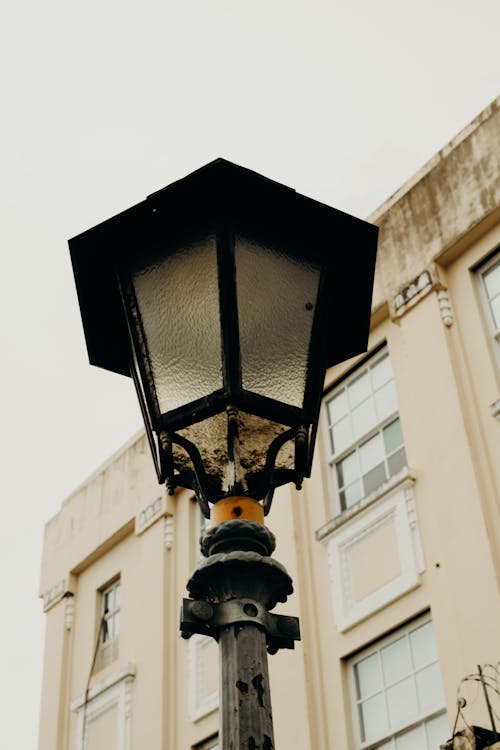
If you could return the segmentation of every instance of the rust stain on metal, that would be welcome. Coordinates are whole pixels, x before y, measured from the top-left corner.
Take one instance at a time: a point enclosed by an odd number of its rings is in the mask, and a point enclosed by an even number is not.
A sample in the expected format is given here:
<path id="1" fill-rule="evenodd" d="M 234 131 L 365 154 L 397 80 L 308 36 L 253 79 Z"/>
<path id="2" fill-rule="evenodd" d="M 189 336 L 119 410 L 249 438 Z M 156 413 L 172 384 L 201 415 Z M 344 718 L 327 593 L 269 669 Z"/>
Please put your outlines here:
<path id="1" fill-rule="evenodd" d="M 236 681 L 236 686 L 239 691 L 243 693 L 248 693 L 248 684 L 241 680 Z"/>
<path id="2" fill-rule="evenodd" d="M 252 680 L 252 684 L 255 689 L 257 693 L 258 701 L 260 707 L 264 707 L 263 697 L 265 689 L 263 683 L 263 675 L 258 673 Z"/>

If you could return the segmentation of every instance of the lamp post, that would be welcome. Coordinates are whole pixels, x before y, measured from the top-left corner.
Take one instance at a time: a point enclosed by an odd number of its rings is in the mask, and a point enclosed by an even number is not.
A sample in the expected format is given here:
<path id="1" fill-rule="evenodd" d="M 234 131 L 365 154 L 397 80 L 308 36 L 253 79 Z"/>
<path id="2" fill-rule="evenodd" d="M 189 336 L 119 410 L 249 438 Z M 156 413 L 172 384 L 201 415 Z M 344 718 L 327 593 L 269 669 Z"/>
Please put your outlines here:
<path id="1" fill-rule="evenodd" d="M 274 744 L 266 652 L 292 647 L 299 636 L 298 618 L 275 615 L 269 611 L 292 592 L 292 582 L 285 569 L 271 557 L 275 539 L 264 523 L 276 488 L 291 481 L 300 489 L 303 478 L 310 475 L 325 369 L 366 349 L 376 248 L 376 227 L 305 197 L 284 186 L 220 158 L 69 242 L 90 363 L 133 377 L 158 477 L 171 494 L 178 486 L 193 489 L 203 512 L 213 523 L 200 540 L 205 557 L 188 582 L 189 599 L 184 600 L 181 615 L 181 634 L 206 633 L 219 641 L 221 673 L 221 742 L 224 750 L 272 750 Z"/>

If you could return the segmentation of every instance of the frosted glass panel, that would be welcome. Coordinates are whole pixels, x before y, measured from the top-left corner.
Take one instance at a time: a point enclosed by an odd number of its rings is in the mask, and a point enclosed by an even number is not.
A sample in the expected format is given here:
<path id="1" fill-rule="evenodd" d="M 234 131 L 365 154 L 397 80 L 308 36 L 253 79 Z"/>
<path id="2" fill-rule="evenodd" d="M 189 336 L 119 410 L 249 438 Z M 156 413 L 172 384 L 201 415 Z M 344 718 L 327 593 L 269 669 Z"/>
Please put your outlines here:
<path id="1" fill-rule="evenodd" d="M 136 269 L 131 275 L 145 335 L 160 411 L 164 413 L 187 404 L 222 387 L 222 372 L 218 283 L 215 239 L 210 237 L 205 240 L 182 247 L 174 253 L 157 261 L 150 259 L 145 267 Z"/>
<path id="2" fill-rule="evenodd" d="M 235 246 L 238 314 L 239 318 L 242 374 L 242 384 L 245 389 L 298 407 L 302 406 L 307 374 L 309 346 L 320 275 L 320 270 L 308 261 L 301 261 L 288 257 L 278 249 L 266 247 L 239 236 Z"/>
<path id="3" fill-rule="evenodd" d="M 230 481 L 227 446 L 227 414 L 223 412 L 177 432 L 194 443 L 201 455 L 206 472 L 216 483 L 219 490 L 228 491 Z M 250 479 L 260 472 L 264 467 L 267 452 L 272 441 L 289 427 L 246 413 L 238 412 L 238 429 L 240 441 L 240 463 L 244 481 Z M 278 454 L 275 466 L 278 469 L 294 469 L 294 440 L 284 443 Z M 192 469 L 191 461 L 184 450 L 174 444 L 174 466 L 177 471 Z"/>

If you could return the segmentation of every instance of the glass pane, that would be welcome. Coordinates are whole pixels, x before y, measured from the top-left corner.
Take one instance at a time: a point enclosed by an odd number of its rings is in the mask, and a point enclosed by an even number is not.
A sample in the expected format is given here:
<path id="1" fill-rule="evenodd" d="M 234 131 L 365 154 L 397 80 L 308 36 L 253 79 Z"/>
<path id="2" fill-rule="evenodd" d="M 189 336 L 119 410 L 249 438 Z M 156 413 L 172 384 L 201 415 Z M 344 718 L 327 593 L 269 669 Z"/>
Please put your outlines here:
<path id="1" fill-rule="evenodd" d="M 382 689 L 382 676 L 380 671 L 379 654 L 375 653 L 364 659 L 355 665 L 355 676 L 357 696 L 359 700 Z"/>
<path id="2" fill-rule="evenodd" d="M 384 460 L 384 445 L 381 434 L 377 433 L 374 437 L 360 446 L 359 452 L 362 474 L 366 473 Z"/>
<path id="3" fill-rule="evenodd" d="M 372 382 L 374 390 L 378 389 L 383 384 L 393 379 L 393 373 L 390 359 L 388 355 L 380 360 L 371 368 Z"/>
<path id="4" fill-rule="evenodd" d="M 402 448 L 390 457 L 388 459 L 389 476 L 392 476 L 400 471 L 406 464 L 406 456 L 404 448 Z"/>
<path id="5" fill-rule="evenodd" d="M 435 663 L 416 673 L 416 677 L 417 693 L 421 713 L 428 713 L 444 705 L 444 695 L 439 665 L 439 663 Z"/>
<path id="6" fill-rule="evenodd" d="M 340 419 L 348 413 L 348 408 L 347 395 L 345 390 L 343 390 L 328 402 L 328 407 L 330 418 L 330 424 L 334 423 Z"/>
<path id="7" fill-rule="evenodd" d="M 113 619 L 114 623 L 113 624 L 113 629 L 114 637 L 115 637 L 119 634 L 120 630 L 120 613 L 121 612 L 117 611 L 114 616 Z"/>
<path id="8" fill-rule="evenodd" d="M 340 453 L 348 447 L 353 441 L 353 439 L 350 416 L 346 416 L 331 428 L 332 440 L 332 450 L 334 454 Z"/>
<path id="9" fill-rule="evenodd" d="M 160 409 L 164 413 L 187 404 L 222 387 L 222 370 L 218 280 L 215 237 L 210 237 L 203 241 L 184 246 L 174 253 L 135 270 L 131 275 L 150 358 L 150 363 Z"/>
<path id="10" fill-rule="evenodd" d="M 379 389 L 375 394 L 376 409 L 379 421 L 380 420 L 384 419 L 397 411 L 397 400 L 395 386 L 393 381 L 390 381 Z"/>
<path id="11" fill-rule="evenodd" d="M 339 487 L 343 487 L 344 485 L 348 485 L 359 478 L 360 473 L 358 459 L 356 452 L 353 452 L 343 460 L 337 463 L 336 468 Z"/>
<path id="12" fill-rule="evenodd" d="M 114 637 L 114 626 L 113 617 L 111 617 L 106 620 L 105 635 L 105 640 L 112 640 Z"/>
<path id="13" fill-rule="evenodd" d="M 355 438 L 360 438 L 376 426 L 378 421 L 376 416 L 374 403 L 372 398 L 371 398 L 361 404 L 352 411 L 352 415 L 353 429 Z"/>
<path id="14" fill-rule="evenodd" d="M 412 676 L 387 689 L 386 694 L 389 712 L 389 720 L 392 728 L 397 728 L 407 724 L 418 715 L 417 704 L 414 685 Z"/>
<path id="15" fill-rule="evenodd" d="M 121 586 L 122 585 L 118 584 L 115 587 L 115 607 L 118 608 L 120 607 L 121 593 Z"/>
<path id="16" fill-rule="evenodd" d="M 113 606 L 114 600 L 114 592 L 111 588 L 111 590 L 107 591 L 104 596 L 104 612 L 110 611 L 115 607 Z"/>
<path id="17" fill-rule="evenodd" d="M 395 682 L 410 674 L 412 670 L 410 662 L 407 638 L 403 637 L 385 647 L 381 651 L 381 655 L 384 675 L 386 684 L 390 684 Z"/>
<path id="18" fill-rule="evenodd" d="M 349 400 L 351 408 L 353 408 L 368 397 L 371 393 L 369 376 L 366 370 L 365 373 L 352 382 L 348 387 Z"/>
<path id="19" fill-rule="evenodd" d="M 436 645 L 433 624 L 431 620 L 411 632 L 409 636 L 413 662 L 415 670 L 434 661 L 437 661 L 438 657 Z"/>
<path id="20" fill-rule="evenodd" d="M 358 481 L 346 487 L 344 491 L 345 503 L 345 508 L 350 507 L 359 501 L 363 496 L 363 490 L 361 482 Z"/>
<path id="21" fill-rule="evenodd" d="M 484 273 L 483 278 L 487 293 L 488 298 L 490 299 L 500 293 L 500 262 L 494 266 Z"/>
<path id="22" fill-rule="evenodd" d="M 368 699 L 359 705 L 361 735 L 363 741 L 378 737 L 385 734 L 388 728 L 385 704 L 383 694 L 380 693 Z"/>
<path id="23" fill-rule="evenodd" d="M 254 392 L 298 407 L 302 407 L 308 367 L 309 348 L 321 270 L 308 261 L 289 257 L 281 250 L 261 245 L 239 235 L 235 246 L 237 294 L 243 388 Z"/>
<path id="24" fill-rule="evenodd" d="M 500 329 L 500 295 L 490 302 L 490 304 L 495 328 Z"/>
<path id="25" fill-rule="evenodd" d="M 446 713 L 443 713 L 436 717 L 427 721 L 425 725 L 429 750 L 433 750 L 439 748 L 450 736 L 450 729 Z"/>
<path id="26" fill-rule="evenodd" d="M 385 463 L 383 463 L 373 469 L 363 476 L 364 491 L 366 495 L 378 488 L 387 479 L 385 467 Z"/>
<path id="27" fill-rule="evenodd" d="M 390 454 L 402 445 L 403 441 L 403 437 L 399 418 L 397 419 L 389 425 L 383 430 L 383 434 L 386 453 Z"/>
<path id="28" fill-rule="evenodd" d="M 400 735 L 396 739 L 396 750 L 425 750 L 427 746 L 426 744 L 425 731 L 423 725 L 420 725 Z M 439 746 L 437 746 L 431 750 L 438 750 Z"/>

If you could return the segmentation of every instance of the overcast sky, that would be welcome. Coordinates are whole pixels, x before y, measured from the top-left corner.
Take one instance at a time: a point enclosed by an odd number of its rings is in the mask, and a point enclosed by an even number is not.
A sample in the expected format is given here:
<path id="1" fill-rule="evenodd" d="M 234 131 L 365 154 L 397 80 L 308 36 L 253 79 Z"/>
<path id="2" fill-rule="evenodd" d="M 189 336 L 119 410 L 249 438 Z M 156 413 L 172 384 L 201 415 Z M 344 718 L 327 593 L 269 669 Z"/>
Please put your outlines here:
<path id="1" fill-rule="evenodd" d="M 66 240 L 218 156 L 228 158 L 344 210 L 364 218 L 498 95 L 500 80 L 498 41 L 500 3 L 496 0 L 251 0 L 140 0 L 42 0 L 18 0 L 5 8 L 0 28 L 1 96 L 0 334 L 2 358 L 0 400 L 2 477 L 0 662 L 3 674 L 0 689 L 1 747 L 23 750 L 36 747 L 44 629 L 38 582 L 44 523 L 76 486 L 139 427 L 140 421 L 130 380 L 88 366 Z"/>

